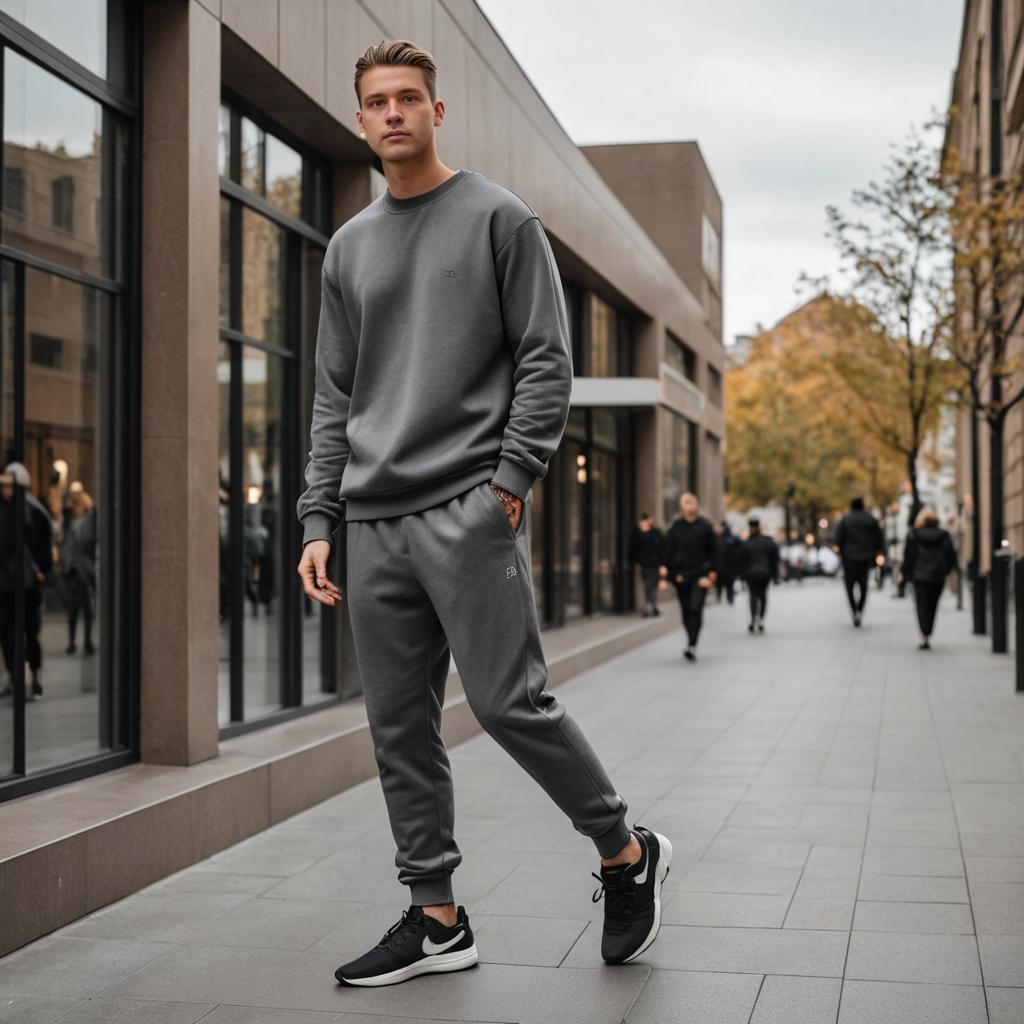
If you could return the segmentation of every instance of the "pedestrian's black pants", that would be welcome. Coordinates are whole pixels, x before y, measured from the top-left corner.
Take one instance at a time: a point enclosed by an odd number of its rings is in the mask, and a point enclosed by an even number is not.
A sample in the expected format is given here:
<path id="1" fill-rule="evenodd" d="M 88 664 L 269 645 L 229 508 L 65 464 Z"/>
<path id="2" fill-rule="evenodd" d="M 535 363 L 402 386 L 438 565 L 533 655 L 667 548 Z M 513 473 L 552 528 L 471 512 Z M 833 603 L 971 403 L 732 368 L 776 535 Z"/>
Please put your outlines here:
<path id="1" fill-rule="evenodd" d="M 913 582 L 917 616 L 921 633 L 926 637 L 930 637 L 933 630 L 938 606 L 944 586 L 944 581 L 936 582 Z"/>
<path id="2" fill-rule="evenodd" d="M 679 582 L 675 583 L 678 598 L 681 609 L 684 629 L 687 635 L 689 647 L 696 647 L 702 625 L 703 608 L 706 595 L 706 590 L 698 585 L 696 577 L 688 577 Z"/>
<path id="3" fill-rule="evenodd" d="M 25 656 L 31 670 L 36 671 L 41 667 L 42 657 L 40 638 L 42 623 L 42 591 L 38 588 L 25 589 Z M 0 645 L 7 670 L 14 674 L 14 601 L 15 595 L 13 591 L 0 591 Z"/>
<path id="4" fill-rule="evenodd" d="M 747 580 L 749 596 L 751 620 L 753 621 L 764 618 L 766 609 L 769 580 Z"/>
<path id="5" fill-rule="evenodd" d="M 659 567 L 655 567 L 641 566 L 640 570 L 644 592 L 645 610 L 650 611 L 655 609 L 657 605 L 657 589 L 660 577 Z"/>
<path id="6" fill-rule="evenodd" d="M 868 589 L 868 577 L 871 563 L 858 561 L 843 561 L 844 582 L 851 611 L 855 613 L 863 612 L 865 606 Z M 855 586 L 859 586 L 860 592 L 859 598 L 855 598 L 854 593 Z"/>

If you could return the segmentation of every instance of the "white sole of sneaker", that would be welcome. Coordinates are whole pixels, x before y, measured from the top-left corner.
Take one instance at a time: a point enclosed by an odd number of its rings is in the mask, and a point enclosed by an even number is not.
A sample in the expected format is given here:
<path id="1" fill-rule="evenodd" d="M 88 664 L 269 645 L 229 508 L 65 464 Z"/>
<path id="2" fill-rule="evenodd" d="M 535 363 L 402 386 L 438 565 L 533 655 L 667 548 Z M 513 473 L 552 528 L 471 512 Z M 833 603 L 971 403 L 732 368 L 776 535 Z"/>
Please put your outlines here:
<path id="1" fill-rule="evenodd" d="M 654 942 L 660 929 L 661 919 L 661 911 L 660 892 L 664 881 L 669 871 L 673 852 L 671 843 L 665 836 L 655 832 L 654 834 L 658 841 L 660 851 L 656 877 L 654 897 L 655 913 L 654 921 L 651 930 L 639 948 L 621 963 L 627 963 L 639 956 Z"/>
<path id="2" fill-rule="evenodd" d="M 338 980 L 345 985 L 368 987 L 378 987 L 400 983 L 422 974 L 457 971 L 474 966 L 478 961 L 478 953 L 475 944 L 468 949 L 450 953 L 436 954 L 403 968 L 377 976 L 369 978 Z"/>

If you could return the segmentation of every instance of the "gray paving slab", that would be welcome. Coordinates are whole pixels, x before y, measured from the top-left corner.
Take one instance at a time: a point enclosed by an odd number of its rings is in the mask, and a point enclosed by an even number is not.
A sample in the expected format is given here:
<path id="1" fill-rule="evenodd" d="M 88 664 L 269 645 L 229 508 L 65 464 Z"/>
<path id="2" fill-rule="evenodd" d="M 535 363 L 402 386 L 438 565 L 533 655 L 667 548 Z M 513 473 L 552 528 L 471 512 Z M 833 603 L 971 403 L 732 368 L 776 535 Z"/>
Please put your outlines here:
<path id="1" fill-rule="evenodd" d="M 749 927 L 782 927 L 791 900 L 788 896 L 690 892 L 682 891 L 671 893 L 663 892 L 665 902 L 662 912 L 662 922 L 666 924 L 704 926 Z"/>
<path id="2" fill-rule="evenodd" d="M 976 938 L 972 935 L 877 932 L 854 931 L 850 936 L 849 949 L 844 976 L 849 979 L 967 985 L 982 985 Z"/>
<path id="3" fill-rule="evenodd" d="M 959 850 L 955 849 L 909 846 L 889 846 L 873 845 L 864 851 L 863 874 L 869 874 L 958 877 L 964 875 L 964 862 Z"/>
<path id="4" fill-rule="evenodd" d="M 107 939 L 73 938 L 57 934 L 39 940 L 0 960 L 0 993 L 7 994 L 53 996 L 75 996 L 85 999 L 116 983 L 143 965 L 159 957 L 174 946 L 168 943 L 138 942 Z"/>
<path id="5" fill-rule="evenodd" d="M 7 991 L 0 991 L 0 1023 L 5 1024 L 51 1024 L 68 1011 L 80 1004 L 81 1000 L 74 998 L 64 998 L 14 994 Z"/>
<path id="6" fill-rule="evenodd" d="M 478 948 L 482 962 L 544 967 L 559 967 L 589 922 L 585 919 L 569 919 L 493 915 L 482 918 L 480 924 L 474 925 Z"/>
<path id="7" fill-rule="evenodd" d="M 990 1024 L 1020 1024 L 1024 1019 L 1024 988 L 1010 988 L 986 987 Z"/>
<path id="8" fill-rule="evenodd" d="M 916 984 L 851 980 L 845 980 L 843 986 L 837 1024 L 940 1024 L 987 1024 L 988 1019 L 983 988 L 976 986 L 961 986 L 941 984 Z"/>
<path id="9" fill-rule="evenodd" d="M 680 971 L 655 971 L 626 1017 L 626 1024 L 747 1024 L 762 981 L 761 976 L 754 974 L 726 974 Z"/>
<path id="10" fill-rule="evenodd" d="M 813 978 L 769 975 L 764 978 L 749 1024 L 825 1024 L 836 1019 L 842 983 L 839 979 L 825 978 Z"/>
<path id="11" fill-rule="evenodd" d="M 970 905 L 958 904 L 866 901 L 857 903 L 852 927 L 856 931 L 953 934 L 974 934 L 975 928 Z"/>
<path id="12" fill-rule="evenodd" d="M 214 1008 L 213 1004 L 184 1001 L 158 1001 L 127 999 L 112 999 L 99 996 L 78 1005 L 58 1020 L 58 1024 L 194 1024 L 199 1020 L 209 1021 L 208 1015 Z"/>
<path id="13" fill-rule="evenodd" d="M 1013 883 L 998 883 L 976 882 L 971 885 L 971 905 L 976 931 L 981 934 L 1024 935 L 1024 885 Z"/>
<path id="14" fill-rule="evenodd" d="M 904 901 L 964 903 L 969 902 L 967 886 L 964 877 L 889 875 L 866 875 L 861 877 L 858 895 L 859 900 Z"/>
<path id="15" fill-rule="evenodd" d="M 977 940 L 986 984 L 999 987 L 1024 987 L 1024 934 L 1002 935 L 980 934 Z"/>
<path id="16" fill-rule="evenodd" d="M 855 900 L 852 896 L 813 898 L 796 895 L 789 906 L 784 923 L 785 928 L 841 931 L 845 933 L 849 931 L 854 910 Z"/>

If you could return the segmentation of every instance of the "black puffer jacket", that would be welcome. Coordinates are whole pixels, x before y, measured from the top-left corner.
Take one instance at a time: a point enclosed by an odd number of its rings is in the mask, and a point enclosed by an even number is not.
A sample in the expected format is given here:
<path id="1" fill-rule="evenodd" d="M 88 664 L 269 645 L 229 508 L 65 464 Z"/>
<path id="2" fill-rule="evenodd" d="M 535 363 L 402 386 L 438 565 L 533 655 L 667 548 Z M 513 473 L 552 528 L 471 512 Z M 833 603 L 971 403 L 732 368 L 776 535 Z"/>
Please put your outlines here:
<path id="1" fill-rule="evenodd" d="M 764 582 L 778 578 L 780 554 L 778 546 L 772 538 L 759 533 L 752 535 L 742 543 L 741 554 L 741 575 L 744 580 L 752 582 Z"/>
<path id="2" fill-rule="evenodd" d="M 658 528 L 654 527 L 645 532 L 636 526 L 631 535 L 628 548 L 629 563 L 649 568 L 656 568 L 663 564 L 664 533 Z"/>
<path id="3" fill-rule="evenodd" d="M 849 512 L 841 519 L 836 529 L 834 541 L 839 550 L 842 560 L 852 562 L 872 562 L 875 556 L 883 551 L 883 537 L 879 521 L 865 509 L 857 509 Z"/>
<path id="4" fill-rule="evenodd" d="M 666 535 L 664 553 L 664 558 L 672 579 L 678 574 L 688 577 L 706 575 L 715 568 L 717 537 L 711 524 L 704 516 L 699 516 L 691 523 L 680 517 L 675 520 Z"/>
<path id="5" fill-rule="evenodd" d="M 914 529 L 909 533 L 906 543 L 902 571 L 904 578 L 914 582 L 941 582 L 956 567 L 957 561 L 955 549 L 951 536 L 947 530 L 937 526 L 926 526 Z"/>

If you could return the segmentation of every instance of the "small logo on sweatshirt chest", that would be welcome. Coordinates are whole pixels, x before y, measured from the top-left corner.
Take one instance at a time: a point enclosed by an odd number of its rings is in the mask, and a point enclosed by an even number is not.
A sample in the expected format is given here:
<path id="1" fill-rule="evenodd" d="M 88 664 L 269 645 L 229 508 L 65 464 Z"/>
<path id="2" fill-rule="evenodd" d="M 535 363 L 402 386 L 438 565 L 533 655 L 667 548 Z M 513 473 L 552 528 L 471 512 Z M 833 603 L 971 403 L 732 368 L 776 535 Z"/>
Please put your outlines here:
<path id="1" fill-rule="evenodd" d="M 452 269 L 444 270 L 444 276 L 447 278 L 456 278 L 458 275 L 456 270 Z"/>

